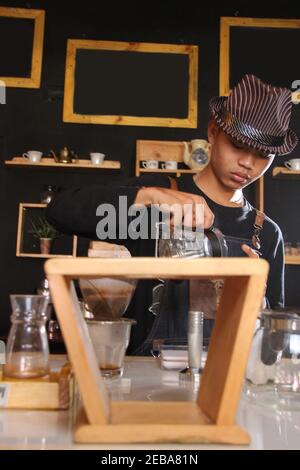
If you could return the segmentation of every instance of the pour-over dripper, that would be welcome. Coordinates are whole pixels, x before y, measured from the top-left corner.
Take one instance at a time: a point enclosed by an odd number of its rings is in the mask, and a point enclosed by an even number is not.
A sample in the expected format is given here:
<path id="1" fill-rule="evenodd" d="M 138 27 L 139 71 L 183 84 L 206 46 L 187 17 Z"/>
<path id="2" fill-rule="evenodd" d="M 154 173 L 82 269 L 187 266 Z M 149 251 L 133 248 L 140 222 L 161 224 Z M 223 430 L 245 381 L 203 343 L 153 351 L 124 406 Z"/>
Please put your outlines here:
<path id="1" fill-rule="evenodd" d="M 90 312 L 92 312 L 94 320 L 111 320 L 120 318 L 125 313 L 135 291 L 137 282 L 135 279 L 123 279 L 102 278 L 98 279 L 80 279 L 79 283 L 83 298 Z"/>

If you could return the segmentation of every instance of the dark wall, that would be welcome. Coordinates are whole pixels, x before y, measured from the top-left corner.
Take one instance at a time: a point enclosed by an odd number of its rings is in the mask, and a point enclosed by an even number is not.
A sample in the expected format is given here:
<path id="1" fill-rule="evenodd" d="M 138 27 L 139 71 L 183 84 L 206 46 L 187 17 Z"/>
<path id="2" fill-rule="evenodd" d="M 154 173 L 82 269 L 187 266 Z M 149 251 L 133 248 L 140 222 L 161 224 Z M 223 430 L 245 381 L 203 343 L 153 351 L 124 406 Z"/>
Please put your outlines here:
<path id="1" fill-rule="evenodd" d="M 40 8 L 46 10 L 45 38 L 41 88 L 36 90 L 11 88 L 7 89 L 7 105 L 0 105 L 0 152 L 2 163 L 0 167 L 1 189 L 1 226 L 0 239 L 1 253 L 0 336 L 8 331 L 10 309 L 8 299 L 9 293 L 33 293 L 43 274 L 43 260 L 15 257 L 18 207 L 19 202 L 39 202 L 41 189 L 46 184 L 53 184 L 65 187 L 116 180 L 123 175 L 133 175 L 135 163 L 135 144 L 137 139 L 184 140 L 200 137 L 205 138 L 208 117 L 207 104 L 210 97 L 218 94 L 219 60 L 219 16 L 232 16 L 300 18 L 300 7 L 296 8 L 291 1 L 279 1 L 272 9 L 260 6 L 258 2 L 227 2 L 226 8 L 203 6 L 203 2 L 179 1 L 149 2 L 106 2 L 86 0 L 77 4 L 69 1 L 8 1 L 0 1 L 1 6 Z M 63 92 L 66 45 L 68 38 L 82 38 L 107 40 L 187 44 L 199 44 L 199 120 L 198 129 L 177 129 L 124 126 L 66 124 L 62 122 L 62 96 Z M 60 169 L 46 170 L 12 169 L 4 166 L 3 161 L 30 149 L 38 149 L 47 154 L 51 148 L 60 149 L 65 144 L 84 156 L 93 149 L 106 153 L 109 159 L 121 160 L 122 170 L 120 176 Z M 297 219 L 300 205 L 299 182 L 276 182 L 267 176 L 266 211 L 283 226 L 291 241 L 300 240 L 300 223 Z M 288 305 L 300 305 L 298 283 L 300 279 L 300 267 L 287 268 Z M 295 60 L 294 50 L 286 49 L 283 54 L 291 54 L 291 60 Z M 299 123 L 299 107 L 296 111 L 295 124 Z M 9 44 L 6 52 L 10 53 Z"/>

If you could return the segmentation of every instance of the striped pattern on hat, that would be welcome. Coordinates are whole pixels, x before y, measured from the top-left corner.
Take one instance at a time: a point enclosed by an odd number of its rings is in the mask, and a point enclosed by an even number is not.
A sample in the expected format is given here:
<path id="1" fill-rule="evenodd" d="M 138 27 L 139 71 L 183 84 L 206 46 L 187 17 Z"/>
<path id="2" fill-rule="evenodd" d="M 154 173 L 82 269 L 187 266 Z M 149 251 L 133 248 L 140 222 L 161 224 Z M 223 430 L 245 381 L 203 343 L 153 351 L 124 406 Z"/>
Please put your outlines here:
<path id="1" fill-rule="evenodd" d="M 248 146 L 267 154 L 283 155 L 289 153 L 294 149 L 298 142 L 296 134 L 289 128 L 292 106 L 291 95 L 291 91 L 286 88 L 275 87 L 265 83 L 253 75 L 246 75 L 232 91 L 229 97 L 216 97 L 210 100 L 210 111 L 213 118 L 224 132 L 239 141 Z"/>

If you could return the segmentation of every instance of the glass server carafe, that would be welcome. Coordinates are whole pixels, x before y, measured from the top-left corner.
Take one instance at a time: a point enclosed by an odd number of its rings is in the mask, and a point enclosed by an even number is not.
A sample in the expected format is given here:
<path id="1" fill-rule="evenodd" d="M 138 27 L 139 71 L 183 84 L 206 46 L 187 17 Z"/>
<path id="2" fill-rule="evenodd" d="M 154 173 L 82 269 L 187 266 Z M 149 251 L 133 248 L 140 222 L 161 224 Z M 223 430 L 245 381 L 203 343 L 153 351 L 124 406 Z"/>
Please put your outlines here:
<path id="1" fill-rule="evenodd" d="M 10 331 L 7 344 L 6 364 L 4 368 L 4 373 L 6 377 L 24 379 L 44 377 L 49 374 L 49 349 L 46 329 L 47 313 L 47 299 L 42 295 L 11 295 L 10 297 L 13 314 L 11 316 L 12 325 Z"/>
<path id="2" fill-rule="evenodd" d="M 247 396 L 253 399 L 258 403 L 280 409 L 300 409 L 300 315 L 293 311 L 281 309 L 280 311 L 263 311 L 261 315 L 260 326 L 255 333 L 246 371 L 245 391 Z"/>

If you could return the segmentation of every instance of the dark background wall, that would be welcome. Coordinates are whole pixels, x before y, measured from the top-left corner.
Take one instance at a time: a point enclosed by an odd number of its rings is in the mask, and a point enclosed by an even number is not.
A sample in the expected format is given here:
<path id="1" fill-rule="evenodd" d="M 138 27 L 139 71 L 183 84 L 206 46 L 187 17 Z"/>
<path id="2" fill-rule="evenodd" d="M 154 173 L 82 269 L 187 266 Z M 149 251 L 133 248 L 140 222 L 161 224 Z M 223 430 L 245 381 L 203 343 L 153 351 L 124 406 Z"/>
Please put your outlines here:
<path id="1" fill-rule="evenodd" d="M 8 329 L 10 309 L 8 294 L 13 293 L 33 293 L 43 276 L 43 260 L 15 257 L 18 207 L 19 202 L 39 202 L 40 192 L 45 184 L 53 184 L 64 187 L 116 180 L 122 176 L 134 175 L 136 139 L 181 140 L 206 137 L 206 125 L 208 118 L 207 104 L 210 97 L 218 94 L 219 60 L 219 16 L 237 16 L 279 18 L 300 18 L 300 8 L 290 1 L 279 1 L 272 7 L 263 6 L 262 2 L 234 1 L 226 2 L 226 7 L 215 7 L 188 1 L 108 2 L 87 0 L 78 3 L 67 1 L 8 1 L 0 1 L 1 6 L 46 9 L 45 37 L 41 89 L 26 89 L 8 88 L 7 93 L 7 105 L 0 105 L 0 175 L 1 221 L 0 242 L 1 257 L 0 274 L 0 335 L 5 335 Z M 64 83 L 65 55 L 68 38 L 81 38 L 107 40 L 188 44 L 199 45 L 199 118 L 198 129 L 177 129 L 125 126 L 68 124 L 62 123 L 62 95 Z M 29 149 L 38 149 L 47 154 L 51 148 L 61 149 L 65 144 L 84 156 L 93 149 L 107 153 L 108 159 L 121 160 L 122 170 L 119 175 L 113 175 L 60 169 L 48 170 L 12 169 L 4 166 L 4 161 Z M 300 195 L 298 181 L 274 181 L 270 172 L 266 179 L 266 212 L 282 226 L 285 235 L 292 243 L 300 239 L 300 223 L 299 219 Z M 300 305 L 298 284 L 300 280 L 300 267 L 287 267 L 287 305 Z M 278 52 L 278 67 L 280 67 L 280 54 L 290 54 L 291 60 L 296 60 L 294 45 Z M 295 111 L 293 123 L 300 135 L 300 105 Z M 293 156 L 300 156 L 298 147 Z M 7 55 L 11 46 L 7 43 Z"/>

